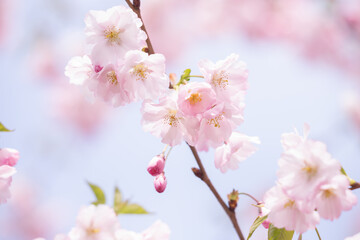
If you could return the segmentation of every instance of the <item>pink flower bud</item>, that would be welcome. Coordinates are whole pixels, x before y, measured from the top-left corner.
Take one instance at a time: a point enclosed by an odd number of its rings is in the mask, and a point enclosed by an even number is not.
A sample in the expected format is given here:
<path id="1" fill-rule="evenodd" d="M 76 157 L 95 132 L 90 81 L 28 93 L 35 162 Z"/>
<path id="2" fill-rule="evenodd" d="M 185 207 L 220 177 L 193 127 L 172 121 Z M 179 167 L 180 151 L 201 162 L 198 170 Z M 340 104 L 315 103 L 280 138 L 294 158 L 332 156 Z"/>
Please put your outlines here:
<path id="1" fill-rule="evenodd" d="M 101 72 L 100 71 L 104 68 L 103 67 L 99 65 L 95 65 L 94 69 L 95 73 Z"/>
<path id="2" fill-rule="evenodd" d="M 5 165 L 12 166 L 16 165 L 17 162 L 19 158 L 19 153 L 17 150 L 9 148 L 2 148 L 4 149 L 0 149 L 0 166 Z"/>
<path id="3" fill-rule="evenodd" d="M 161 193 L 165 190 L 167 183 L 166 177 L 165 177 L 164 173 L 161 173 L 161 174 L 155 177 L 154 181 L 154 185 L 157 192 Z"/>
<path id="4" fill-rule="evenodd" d="M 163 154 L 161 154 L 152 158 L 152 159 L 149 163 L 147 170 L 152 176 L 156 176 L 162 173 L 164 169 L 165 163 L 165 159 Z"/>

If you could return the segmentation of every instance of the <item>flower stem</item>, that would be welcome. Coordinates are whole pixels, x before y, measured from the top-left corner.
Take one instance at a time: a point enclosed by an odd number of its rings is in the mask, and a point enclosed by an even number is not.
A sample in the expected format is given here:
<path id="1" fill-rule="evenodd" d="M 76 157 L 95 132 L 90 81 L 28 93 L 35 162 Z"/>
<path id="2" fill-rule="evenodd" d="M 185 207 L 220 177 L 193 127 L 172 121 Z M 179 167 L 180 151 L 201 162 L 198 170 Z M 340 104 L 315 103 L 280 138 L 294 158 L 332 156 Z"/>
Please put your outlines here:
<path id="1" fill-rule="evenodd" d="M 190 75 L 187 77 L 193 77 L 200 78 L 204 78 L 204 76 L 198 75 Z"/>
<path id="2" fill-rule="evenodd" d="M 241 195 L 245 195 L 251 198 L 252 199 L 258 204 L 259 202 L 256 198 L 251 195 L 247 193 L 242 192 L 238 194 Z"/>
<path id="3" fill-rule="evenodd" d="M 321 240 L 321 238 L 319 232 L 317 228 L 315 228 L 315 230 L 319 239 L 320 240 Z"/>

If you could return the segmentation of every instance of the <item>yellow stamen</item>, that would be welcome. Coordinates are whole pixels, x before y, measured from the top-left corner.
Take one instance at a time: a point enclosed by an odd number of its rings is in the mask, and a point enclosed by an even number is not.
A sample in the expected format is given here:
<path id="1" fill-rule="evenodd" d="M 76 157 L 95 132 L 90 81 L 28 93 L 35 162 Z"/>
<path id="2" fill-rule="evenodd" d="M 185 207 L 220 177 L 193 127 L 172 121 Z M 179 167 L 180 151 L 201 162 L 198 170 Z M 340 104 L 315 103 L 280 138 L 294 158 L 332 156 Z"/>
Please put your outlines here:
<path id="1" fill-rule="evenodd" d="M 117 85 L 118 83 L 117 77 L 115 71 L 111 71 L 107 73 L 107 78 L 110 83 L 114 85 Z"/>
<path id="2" fill-rule="evenodd" d="M 144 81 L 147 77 L 150 71 L 144 64 L 138 64 L 134 66 L 132 70 L 132 73 L 135 77 L 136 75 L 136 80 L 140 80 Z"/>
<path id="3" fill-rule="evenodd" d="M 177 127 L 179 122 L 178 118 L 176 116 L 177 111 L 175 110 L 170 110 L 168 114 L 166 116 L 165 114 L 164 120 L 164 124 L 167 124 L 173 127 Z"/>
<path id="4" fill-rule="evenodd" d="M 88 235 L 91 235 L 96 234 L 100 232 L 100 229 L 98 228 L 91 228 L 87 229 L 87 231 Z"/>
<path id="5" fill-rule="evenodd" d="M 115 44 L 119 45 L 121 44 L 121 40 L 119 36 L 119 34 L 123 31 L 113 26 L 109 26 L 104 32 L 105 37 L 108 41 L 111 44 Z"/>
<path id="6" fill-rule="evenodd" d="M 228 79 L 228 75 L 225 71 L 221 71 L 218 73 L 214 74 L 213 78 L 212 78 L 211 82 L 213 86 L 218 87 L 224 89 L 228 86 L 229 82 Z"/>
<path id="7" fill-rule="evenodd" d="M 193 105 L 201 101 L 202 101 L 201 94 L 197 93 L 192 93 L 188 99 L 188 101 L 189 101 L 191 105 Z"/>
<path id="8" fill-rule="evenodd" d="M 214 118 L 208 120 L 208 124 L 211 125 L 215 125 L 213 126 L 219 128 L 221 127 L 220 124 L 219 120 L 220 122 L 223 118 L 223 113 L 219 115 Z"/>
<path id="9" fill-rule="evenodd" d="M 307 174 L 308 178 L 312 178 L 313 177 L 317 174 L 317 168 L 316 166 L 312 166 L 305 161 L 305 168 L 304 166 L 301 170 L 305 172 Z"/>
<path id="10" fill-rule="evenodd" d="M 332 189 L 327 189 L 323 191 L 323 196 L 324 194 L 325 198 L 329 198 L 333 196 L 334 195 L 335 195 Z"/>
<path id="11" fill-rule="evenodd" d="M 290 208 L 294 206 L 295 205 L 295 201 L 293 200 L 288 200 L 288 202 L 284 204 L 284 208 L 288 208 L 289 207 Z"/>

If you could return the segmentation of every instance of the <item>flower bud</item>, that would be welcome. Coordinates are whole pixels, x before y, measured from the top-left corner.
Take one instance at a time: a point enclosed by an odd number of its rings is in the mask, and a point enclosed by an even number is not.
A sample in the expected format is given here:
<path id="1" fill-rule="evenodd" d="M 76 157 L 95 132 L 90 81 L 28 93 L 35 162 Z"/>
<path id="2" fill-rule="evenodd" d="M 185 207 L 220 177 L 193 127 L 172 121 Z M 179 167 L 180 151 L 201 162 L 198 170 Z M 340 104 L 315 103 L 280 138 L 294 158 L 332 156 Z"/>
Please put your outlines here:
<path id="1" fill-rule="evenodd" d="M 4 165 L 15 166 L 19 158 L 19 153 L 17 150 L 9 148 L 2 148 L 4 149 L 0 149 L 0 166 Z"/>
<path id="2" fill-rule="evenodd" d="M 161 174 L 155 177 L 154 181 L 154 185 L 157 192 L 161 193 L 165 190 L 167 183 L 166 177 L 165 177 L 164 173 L 161 173 Z"/>
<path id="3" fill-rule="evenodd" d="M 157 176 L 163 172 L 165 165 L 165 159 L 163 154 L 161 154 L 152 158 L 152 159 L 149 163 L 147 170 L 152 176 Z"/>

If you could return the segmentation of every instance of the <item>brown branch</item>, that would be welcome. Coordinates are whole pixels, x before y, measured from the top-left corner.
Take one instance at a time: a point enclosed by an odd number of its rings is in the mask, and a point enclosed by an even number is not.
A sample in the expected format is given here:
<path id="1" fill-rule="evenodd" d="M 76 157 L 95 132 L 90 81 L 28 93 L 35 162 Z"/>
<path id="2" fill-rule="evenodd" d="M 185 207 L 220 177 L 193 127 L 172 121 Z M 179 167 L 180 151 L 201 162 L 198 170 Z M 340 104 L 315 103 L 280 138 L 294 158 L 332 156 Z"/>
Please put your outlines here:
<path id="1" fill-rule="evenodd" d="M 245 240 L 237 221 L 234 209 L 230 209 L 223 200 L 213 185 L 206 172 L 201 160 L 195 147 L 191 146 L 188 144 L 191 150 L 200 169 L 194 168 L 192 169 L 195 175 L 196 176 L 202 180 L 210 189 L 230 219 L 238 235 L 241 240 Z"/>
<path id="2" fill-rule="evenodd" d="M 142 24 L 141 29 L 145 32 L 147 36 L 146 43 L 147 43 L 148 51 L 149 55 L 155 53 L 152 45 L 150 39 L 149 35 L 147 31 L 143 20 L 141 15 L 140 6 L 140 0 L 134 0 L 134 4 L 133 2 L 132 4 L 130 0 L 125 0 L 129 7 L 136 13 L 138 17 L 142 22 Z"/>
<path id="3" fill-rule="evenodd" d="M 360 187 L 360 183 L 356 182 L 357 183 L 353 183 L 350 187 L 350 191 L 351 190 L 359 189 Z"/>
<path id="4" fill-rule="evenodd" d="M 244 236 L 243 235 L 237 222 L 237 221 L 234 209 L 230 209 L 223 200 L 211 182 L 207 174 L 195 147 L 189 145 L 190 148 L 193 154 L 200 169 L 193 168 L 192 171 L 193 169 L 194 174 L 202 180 L 210 189 L 230 219 L 238 235 L 241 240 L 245 240 Z M 141 16 L 140 7 L 141 4 L 140 0 L 133 0 L 132 4 L 130 0 L 125 0 L 128 5 L 137 15 L 141 20 L 143 25 L 142 25 L 141 29 L 147 34 L 147 38 L 146 43 L 147 43 L 148 51 L 149 54 L 153 54 L 155 53 L 153 48 L 143 20 Z M 173 88 L 172 87 L 170 82 L 169 88 Z"/>

